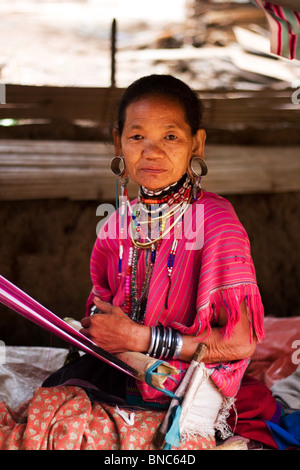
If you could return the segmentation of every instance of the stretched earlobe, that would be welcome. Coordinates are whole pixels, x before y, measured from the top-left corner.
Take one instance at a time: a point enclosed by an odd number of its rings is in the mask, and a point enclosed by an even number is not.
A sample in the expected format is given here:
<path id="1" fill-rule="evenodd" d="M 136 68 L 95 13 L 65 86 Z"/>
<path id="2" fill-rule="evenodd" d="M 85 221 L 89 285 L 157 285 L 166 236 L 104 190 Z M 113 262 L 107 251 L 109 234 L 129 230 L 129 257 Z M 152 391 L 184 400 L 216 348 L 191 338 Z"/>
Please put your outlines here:
<path id="1" fill-rule="evenodd" d="M 208 168 L 204 158 L 201 157 L 197 155 L 194 155 L 190 160 L 188 165 L 187 172 L 190 177 L 192 181 L 193 193 L 193 198 L 197 200 L 197 194 L 199 190 L 200 188 L 201 190 L 201 177 L 206 175 L 208 172 Z"/>
<path id="2" fill-rule="evenodd" d="M 201 157 L 197 155 L 195 155 L 190 159 L 187 171 L 188 171 L 189 176 L 194 180 L 206 175 L 208 172 L 208 168 L 204 158 Z"/>
<path id="3" fill-rule="evenodd" d="M 114 173 L 114 175 L 121 178 L 124 177 L 126 171 L 126 167 L 124 158 L 121 156 L 116 156 L 111 160 L 111 164 L 110 164 L 112 172 Z"/>

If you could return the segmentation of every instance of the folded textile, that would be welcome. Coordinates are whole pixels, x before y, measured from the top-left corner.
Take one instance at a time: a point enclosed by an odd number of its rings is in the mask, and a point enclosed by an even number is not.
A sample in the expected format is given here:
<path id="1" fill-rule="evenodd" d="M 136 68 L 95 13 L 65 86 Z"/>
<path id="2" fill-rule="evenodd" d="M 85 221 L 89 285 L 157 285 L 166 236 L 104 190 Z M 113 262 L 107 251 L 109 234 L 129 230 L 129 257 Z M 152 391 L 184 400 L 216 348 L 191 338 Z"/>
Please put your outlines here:
<path id="1" fill-rule="evenodd" d="M 300 448 L 300 410 L 287 415 L 282 414 L 282 408 L 281 404 L 277 402 L 270 389 L 265 386 L 262 382 L 246 374 L 241 383 L 240 389 L 236 397 L 235 410 L 231 411 L 228 422 L 235 434 L 251 440 L 262 443 L 265 447 L 278 450 L 284 450 L 294 448 Z"/>
<path id="2" fill-rule="evenodd" d="M 300 411 L 298 411 L 281 417 L 278 424 L 271 422 L 266 423 L 270 430 L 274 439 L 278 446 L 279 450 L 284 450 L 294 448 L 300 448 Z"/>
<path id="3" fill-rule="evenodd" d="M 235 409 L 231 410 L 228 420 L 229 425 L 235 434 L 254 441 L 260 442 L 266 446 L 278 450 L 278 446 L 273 436 L 271 431 L 265 421 L 271 422 L 275 419 L 277 421 L 278 406 L 275 399 L 272 395 L 271 391 L 260 381 L 253 377 L 245 375 L 242 380 L 240 388 L 236 396 Z"/>
<path id="4" fill-rule="evenodd" d="M 275 2 L 274 3 L 261 0 L 253 0 L 251 1 L 264 11 L 269 24 L 271 45 L 270 49 L 272 53 L 290 59 L 296 59 L 300 60 L 300 7 L 297 6 L 297 11 L 294 11 L 288 8 L 282 7 Z"/>
<path id="5" fill-rule="evenodd" d="M 296 410 L 300 410 L 300 364 L 295 372 L 283 379 L 275 383 L 271 388 L 273 394 L 282 404 L 287 413 L 289 409 Z"/>

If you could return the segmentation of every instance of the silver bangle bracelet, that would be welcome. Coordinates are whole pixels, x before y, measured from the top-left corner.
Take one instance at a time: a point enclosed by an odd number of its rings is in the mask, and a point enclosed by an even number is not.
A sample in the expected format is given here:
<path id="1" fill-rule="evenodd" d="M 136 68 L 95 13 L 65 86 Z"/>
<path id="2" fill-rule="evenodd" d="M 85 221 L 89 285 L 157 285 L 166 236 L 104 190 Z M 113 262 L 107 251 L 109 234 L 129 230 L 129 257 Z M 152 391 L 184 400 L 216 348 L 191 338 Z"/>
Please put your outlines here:
<path id="1" fill-rule="evenodd" d="M 153 349 L 155 344 L 156 335 L 156 331 L 155 327 L 150 327 L 151 331 L 151 337 L 150 344 L 149 348 L 147 352 L 147 355 L 151 355 Z"/>
<path id="2" fill-rule="evenodd" d="M 180 355 L 182 350 L 183 344 L 183 337 L 181 333 L 177 331 L 176 334 L 176 347 L 175 352 L 173 358 L 179 358 Z"/>
<path id="3" fill-rule="evenodd" d="M 162 342 L 162 349 L 159 357 L 160 359 L 164 358 L 167 351 L 167 346 L 166 348 L 168 334 L 168 330 L 165 328 L 164 327 Z"/>
<path id="4" fill-rule="evenodd" d="M 169 333 L 167 341 L 167 351 L 170 351 L 172 343 L 172 337 L 173 331 L 171 327 L 166 328 L 168 329 L 168 333 Z"/>
<path id="5" fill-rule="evenodd" d="M 183 338 L 182 334 L 178 331 L 170 327 L 163 327 L 161 324 L 156 326 L 151 326 L 151 338 L 149 348 L 146 354 L 153 357 L 160 359 L 174 359 L 179 358 L 182 350 L 183 344 Z"/>
<path id="6" fill-rule="evenodd" d="M 160 335 L 159 331 L 155 328 L 155 341 L 154 339 L 155 343 L 151 354 L 153 357 L 156 357 L 158 348 L 160 341 Z"/>

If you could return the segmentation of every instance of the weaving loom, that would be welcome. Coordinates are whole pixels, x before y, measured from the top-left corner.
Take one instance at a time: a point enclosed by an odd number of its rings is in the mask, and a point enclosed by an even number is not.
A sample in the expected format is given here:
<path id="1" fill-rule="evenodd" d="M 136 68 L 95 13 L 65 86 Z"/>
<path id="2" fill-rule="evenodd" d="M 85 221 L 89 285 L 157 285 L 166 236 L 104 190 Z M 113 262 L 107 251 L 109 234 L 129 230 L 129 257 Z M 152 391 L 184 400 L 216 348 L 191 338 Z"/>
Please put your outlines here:
<path id="1" fill-rule="evenodd" d="M 176 372 L 176 369 L 165 362 L 153 360 L 142 354 L 129 352 L 118 355 L 112 355 L 98 346 L 82 334 L 68 322 L 61 319 L 14 285 L 2 276 L 0 276 L 0 302 L 11 308 L 29 320 L 56 335 L 78 349 L 90 354 L 129 375 L 139 380 L 143 380 L 147 377 L 148 382 L 155 387 L 161 388 L 168 375 Z"/>

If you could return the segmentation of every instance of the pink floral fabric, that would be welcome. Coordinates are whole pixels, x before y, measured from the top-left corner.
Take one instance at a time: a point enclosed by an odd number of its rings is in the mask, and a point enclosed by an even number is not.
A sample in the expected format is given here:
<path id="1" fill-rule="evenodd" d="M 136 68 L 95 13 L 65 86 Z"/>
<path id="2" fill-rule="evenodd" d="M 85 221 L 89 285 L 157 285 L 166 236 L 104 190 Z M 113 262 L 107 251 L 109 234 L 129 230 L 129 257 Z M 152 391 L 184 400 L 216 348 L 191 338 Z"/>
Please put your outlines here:
<path id="1" fill-rule="evenodd" d="M 38 388 L 35 392 L 33 398 L 15 410 L 11 410 L 4 401 L 0 403 L 0 450 L 157 450 L 152 443 L 166 412 L 158 411 L 139 411 L 134 413 L 134 424 L 127 424 L 114 407 L 97 403 L 92 404 L 84 390 L 78 387 L 64 386 L 66 387 Z M 196 437 L 180 444 L 179 450 L 202 450 L 211 448 L 215 446 L 215 438 L 204 438 Z"/>

